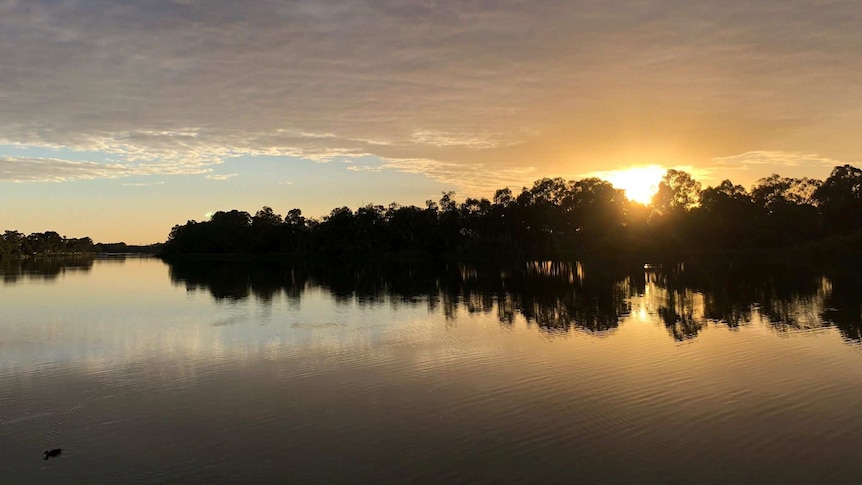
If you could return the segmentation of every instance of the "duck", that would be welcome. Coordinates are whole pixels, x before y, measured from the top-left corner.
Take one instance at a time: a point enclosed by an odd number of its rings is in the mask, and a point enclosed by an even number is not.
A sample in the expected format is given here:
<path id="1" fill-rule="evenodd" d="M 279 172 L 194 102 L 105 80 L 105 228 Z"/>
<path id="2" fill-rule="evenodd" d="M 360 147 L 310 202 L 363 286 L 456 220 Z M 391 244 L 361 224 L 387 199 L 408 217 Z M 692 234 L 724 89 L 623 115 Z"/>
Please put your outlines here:
<path id="1" fill-rule="evenodd" d="M 47 460 L 51 457 L 56 457 L 62 454 L 62 448 L 56 448 L 58 449 L 46 450 L 44 453 L 44 459 Z"/>

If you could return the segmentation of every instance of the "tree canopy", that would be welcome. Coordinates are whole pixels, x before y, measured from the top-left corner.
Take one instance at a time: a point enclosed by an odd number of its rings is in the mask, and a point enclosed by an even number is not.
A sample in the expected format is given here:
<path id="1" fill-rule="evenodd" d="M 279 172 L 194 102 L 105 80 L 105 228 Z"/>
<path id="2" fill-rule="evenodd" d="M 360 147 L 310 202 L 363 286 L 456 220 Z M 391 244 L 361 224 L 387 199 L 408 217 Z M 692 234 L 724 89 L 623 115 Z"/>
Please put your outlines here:
<path id="1" fill-rule="evenodd" d="M 862 231 L 862 171 L 849 165 L 835 168 L 827 180 L 786 178 L 776 174 L 760 180 L 749 190 L 728 180 L 704 189 L 690 174 L 679 170 L 667 170 L 649 207 L 628 200 L 623 191 L 600 179 L 565 180 L 561 178 L 543 178 L 516 194 L 508 187 L 497 190 L 491 199 L 468 198 L 459 203 L 454 192 L 443 193 L 438 201 L 427 200 L 425 207 L 369 204 L 358 208 L 338 207 L 320 219 L 304 218 L 300 209 L 291 209 L 284 218 L 267 205 L 253 215 L 237 210 L 216 212 L 208 222 L 189 221 L 172 229 L 162 252 L 165 256 L 194 253 L 272 253 L 333 258 L 359 258 L 378 253 L 419 252 L 439 256 L 494 256 L 566 258 L 586 254 L 605 256 L 636 255 L 647 257 L 695 252 L 736 251 L 790 247 L 832 237 L 850 235 Z"/>
<path id="2" fill-rule="evenodd" d="M 32 233 L 26 236 L 22 233 L 14 230 L 5 230 L 0 236 L 0 258 L 7 257 L 18 257 L 28 255 L 51 255 L 85 253 L 93 252 L 94 248 L 93 242 L 89 237 L 77 238 L 68 238 L 53 231 L 49 231 L 41 233 Z"/>

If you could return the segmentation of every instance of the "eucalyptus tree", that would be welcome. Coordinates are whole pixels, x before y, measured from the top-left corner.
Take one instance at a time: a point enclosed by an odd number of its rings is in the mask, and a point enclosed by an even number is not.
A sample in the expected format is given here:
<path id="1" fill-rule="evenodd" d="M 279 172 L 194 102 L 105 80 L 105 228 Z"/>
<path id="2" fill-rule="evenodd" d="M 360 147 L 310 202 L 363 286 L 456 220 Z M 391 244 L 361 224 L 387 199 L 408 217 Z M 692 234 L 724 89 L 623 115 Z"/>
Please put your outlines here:
<path id="1" fill-rule="evenodd" d="M 824 217 L 827 232 L 833 232 L 844 233 L 858 231 L 862 226 L 862 170 L 848 165 L 835 167 L 828 178 L 814 191 L 812 199 L 816 202 Z"/>
<path id="2" fill-rule="evenodd" d="M 752 229 L 752 237 L 756 238 L 758 246 L 784 246 L 816 238 L 822 234 L 821 218 L 814 195 L 823 182 L 817 179 L 784 177 L 775 174 L 757 181 L 751 191 L 752 201 L 761 215 Z"/>
<path id="3" fill-rule="evenodd" d="M 726 248 L 739 248 L 753 245 L 755 241 L 753 233 L 760 219 L 759 213 L 750 193 L 741 185 L 735 185 L 729 180 L 723 180 L 719 185 L 702 190 L 700 197 L 700 207 L 694 211 L 694 223 L 697 228 L 698 238 L 697 242 L 701 247 L 717 249 Z"/>

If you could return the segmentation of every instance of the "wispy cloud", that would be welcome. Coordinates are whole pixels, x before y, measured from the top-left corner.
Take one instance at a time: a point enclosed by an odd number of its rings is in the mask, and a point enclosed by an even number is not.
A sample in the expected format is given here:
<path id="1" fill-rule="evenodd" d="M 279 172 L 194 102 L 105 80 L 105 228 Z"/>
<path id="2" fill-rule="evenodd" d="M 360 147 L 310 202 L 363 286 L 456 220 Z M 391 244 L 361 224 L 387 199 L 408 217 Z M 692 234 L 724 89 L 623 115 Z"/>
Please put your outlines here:
<path id="1" fill-rule="evenodd" d="M 352 166 L 348 166 L 347 169 L 348 171 L 357 172 L 380 172 L 386 169 L 386 167 L 381 165 L 374 166 L 366 165 L 354 165 Z"/>
<path id="2" fill-rule="evenodd" d="M 722 157 L 714 158 L 713 162 L 720 165 L 725 170 L 742 169 L 746 169 L 752 166 L 765 166 L 777 168 L 784 167 L 797 167 L 801 166 L 812 167 L 822 166 L 825 167 L 831 167 L 842 164 L 840 161 L 817 154 L 793 152 L 775 151 L 752 151 L 728 157 Z"/>
<path id="3" fill-rule="evenodd" d="M 195 174 L 206 173 L 209 169 L 195 165 L 187 166 L 178 165 L 141 163 L 135 164 L 103 163 L 84 161 L 73 161 L 54 158 L 20 157 L 0 157 L 0 181 L 15 182 L 65 182 L 77 180 L 86 180 L 102 178 L 116 178 L 140 175 L 156 175 Z"/>
<path id="4" fill-rule="evenodd" d="M 412 133 L 411 140 L 419 144 L 429 145 L 439 147 L 463 147 L 473 149 L 485 149 L 494 148 L 505 144 L 503 135 L 468 134 L 468 133 L 445 132 L 429 130 L 419 130 Z"/>
<path id="5" fill-rule="evenodd" d="M 234 177 L 238 175 L 239 174 L 233 173 L 231 174 L 210 174 L 205 176 L 206 179 L 217 181 L 224 181 Z"/>
<path id="6" fill-rule="evenodd" d="M 157 181 L 159 182 L 137 183 L 121 183 L 120 186 L 135 187 L 144 187 L 151 186 L 162 185 L 166 182 L 162 181 Z"/>
<path id="7" fill-rule="evenodd" d="M 495 190 L 506 186 L 517 188 L 522 184 L 532 180 L 537 174 L 536 168 L 531 166 L 493 169 L 482 163 L 474 163 L 470 164 L 438 161 L 429 159 L 392 159 L 386 161 L 380 168 L 408 173 L 423 174 L 442 183 L 458 187 L 460 191 L 467 195 L 476 196 L 487 196 Z"/>
<path id="8" fill-rule="evenodd" d="M 715 174 L 720 174 L 721 178 L 727 178 L 737 182 L 741 181 L 746 184 L 753 184 L 763 178 L 775 174 L 788 177 L 803 177 L 824 179 L 829 176 L 831 168 L 848 163 L 848 162 L 814 153 L 764 150 L 746 152 L 731 156 L 713 158 L 709 170 Z"/>
<path id="9" fill-rule="evenodd" d="M 15 182 L 23 182 L 44 181 L 61 182 L 70 180 L 87 179 L 122 176 L 127 174 L 125 167 L 114 165 L 101 164 L 92 162 L 75 162 L 64 160 L 48 158 L 4 157 L 0 159 L 0 180 Z"/>

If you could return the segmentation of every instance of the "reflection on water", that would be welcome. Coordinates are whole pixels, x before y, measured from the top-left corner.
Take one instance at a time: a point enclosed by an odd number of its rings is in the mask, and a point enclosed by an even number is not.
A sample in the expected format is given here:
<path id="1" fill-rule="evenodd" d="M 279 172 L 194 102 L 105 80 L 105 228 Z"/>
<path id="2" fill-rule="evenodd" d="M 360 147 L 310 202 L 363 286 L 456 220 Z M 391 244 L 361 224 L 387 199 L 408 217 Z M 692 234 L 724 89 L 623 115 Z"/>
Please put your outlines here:
<path id="1" fill-rule="evenodd" d="M 65 272 L 82 271 L 91 271 L 94 259 L 92 255 L 79 255 L 80 256 L 45 257 L 18 259 L 0 259 L 0 273 L 5 284 L 12 284 L 23 278 L 43 280 L 53 280 Z"/>
<path id="2" fill-rule="evenodd" d="M 5 284 L 0 287 L 0 472 L 3 483 L 689 483 L 855 483 L 862 472 L 858 446 L 862 424 L 862 361 L 859 276 L 832 270 L 742 265 L 619 267 L 543 262 L 501 267 L 396 263 L 361 267 L 319 267 L 271 262 L 186 262 L 169 265 L 150 258 L 98 259 L 87 261 L 26 261 L 2 268 Z M 43 450 L 63 447 L 63 455 L 45 462 Z"/>
<path id="3" fill-rule="evenodd" d="M 767 266 L 714 265 L 704 268 L 677 266 L 648 266 L 644 268 L 585 268 L 582 263 L 536 262 L 504 268 L 477 267 L 460 264 L 429 265 L 391 264 L 372 267 L 306 267 L 275 263 L 222 262 L 183 262 L 170 265 L 172 282 L 185 286 L 188 291 L 208 291 L 216 300 L 239 301 L 253 296 L 265 305 L 281 294 L 297 302 L 308 289 L 323 288 L 335 295 L 337 303 L 355 300 L 360 304 L 423 305 L 452 319 L 461 306 L 471 313 L 495 313 L 501 323 L 512 325 L 518 314 L 544 332 L 557 333 L 579 330 L 594 333 L 612 331 L 630 314 L 661 322 L 676 341 L 691 339 L 710 324 L 734 328 L 764 321 L 777 331 L 810 330 L 835 325 L 847 341 L 859 341 L 862 334 L 862 280 L 855 275 L 838 272 L 828 275 L 803 268 Z"/>

